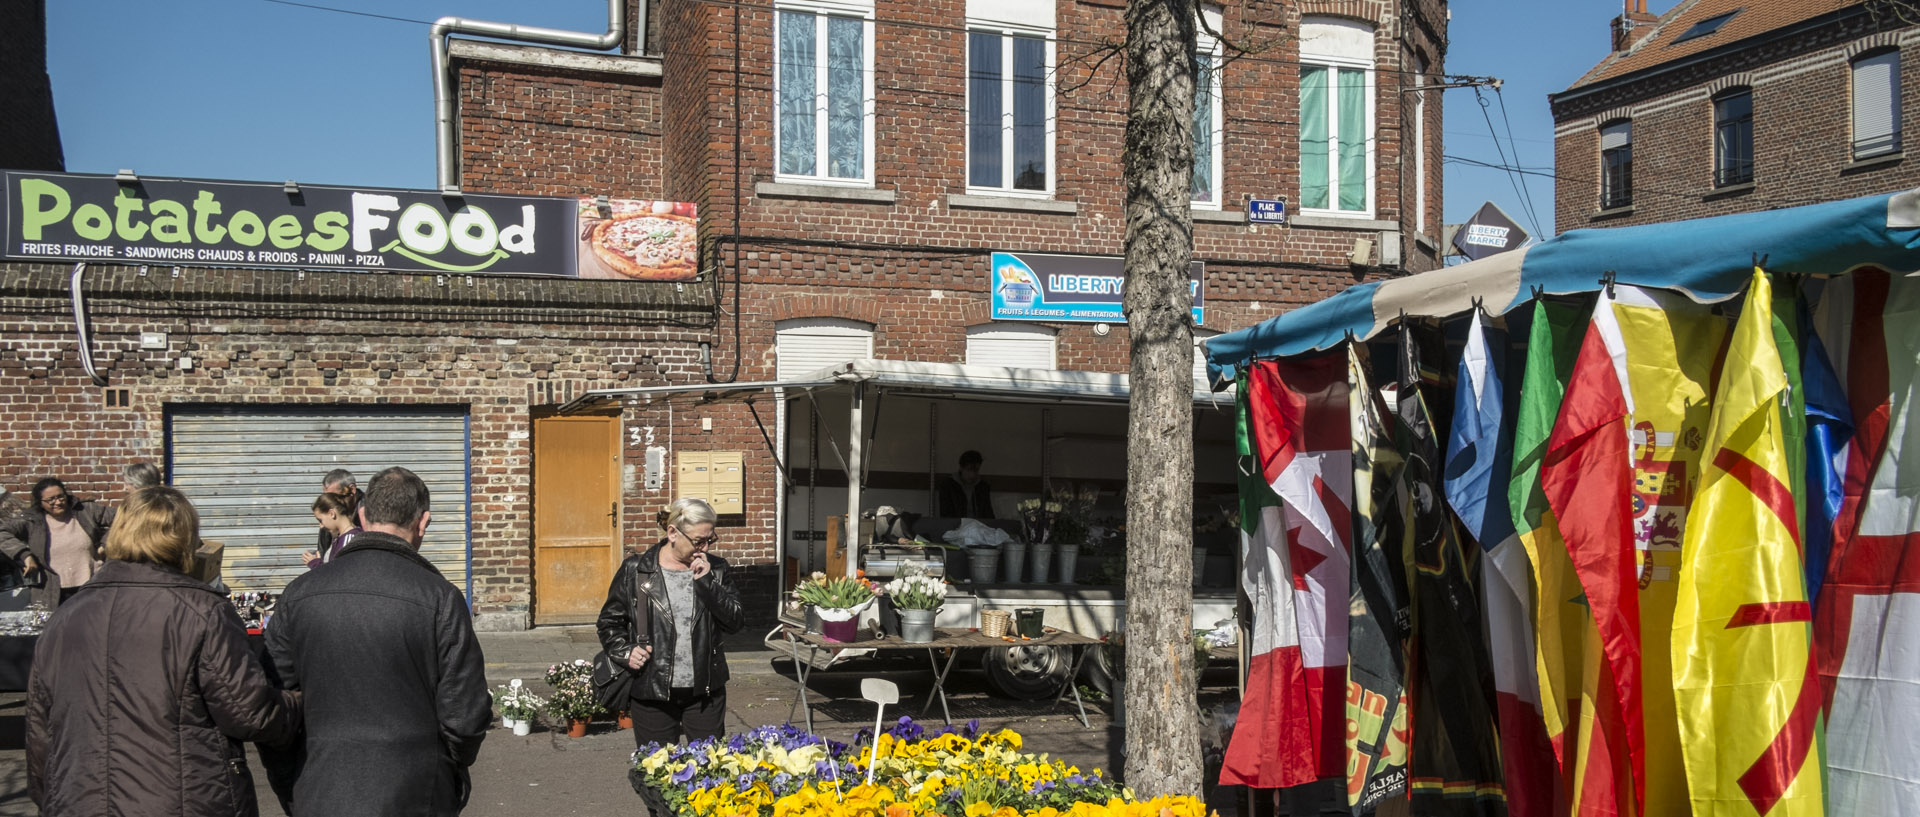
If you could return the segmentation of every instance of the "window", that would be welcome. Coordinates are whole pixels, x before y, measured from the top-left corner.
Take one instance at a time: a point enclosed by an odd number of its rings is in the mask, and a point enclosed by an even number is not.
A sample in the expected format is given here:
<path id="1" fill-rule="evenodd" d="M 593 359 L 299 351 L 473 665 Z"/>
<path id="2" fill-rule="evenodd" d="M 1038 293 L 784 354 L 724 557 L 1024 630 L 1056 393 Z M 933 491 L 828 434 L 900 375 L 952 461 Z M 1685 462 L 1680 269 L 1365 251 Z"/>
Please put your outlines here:
<path id="1" fill-rule="evenodd" d="M 1051 92 L 1047 79 L 1049 73 L 1051 44 L 1043 37 L 980 31 L 968 32 L 969 94 L 968 162 L 970 187 L 1043 193 L 1050 190 L 1050 155 L 1052 151 Z"/>
<path id="2" fill-rule="evenodd" d="M 1630 206 L 1632 202 L 1632 151 L 1630 122 L 1618 122 L 1601 127 L 1600 131 L 1601 159 L 1601 209 L 1606 210 Z"/>
<path id="3" fill-rule="evenodd" d="M 1341 20 L 1307 18 L 1301 25 L 1300 112 L 1301 209 L 1307 211 L 1370 215 L 1373 208 L 1373 109 L 1373 30 L 1363 24 Z"/>
<path id="4" fill-rule="evenodd" d="M 777 175 L 787 180 L 870 185 L 873 149 L 872 21 L 870 4 L 863 12 L 855 7 L 781 7 L 776 14 L 778 60 L 775 80 L 778 111 L 777 144 Z"/>
<path id="5" fill-rule="evenodd" d="M 1689 28 L 1673 41 L 1674 45 L 1693 39 L 1710 35 L 1716 32 L 1739 13 L 1743 9 L 1736 10 L 1717 15 L 1700 21 Z"/>
<path id="6" fill-rule="evenodd" d="M 781 321 L 776 324 L 776 379 L 798 378 L 827 367 L 873 357 L 873 330 L 871 325 L 856 321 L 834 318 L 800 318 Z"/>
<path id="7" fill-rule="evenodd" d="M 1054 331 L 1048 327 L 1006 322 L 967 327 L 966 364 L 1017 368 L 1052 369 L 1056 367 Z"/>
<path id="8" fill-rule="evenodd" d="M 1715 186 L 1726 186 L 1750 183 L 1753 178 L 1754 163 L 1753 144 L 1752 100 L 1751 91 L 1743 89 L 1715 99 L 1713 103 L 1715 115 Z"/>
<path id="9" fill-rule="evenodd" d="M 1200 209 L 1219 209 L 1221 205 L 1221 190 L 1223 113 L 1221 103 L 1221 63 L 1220 44 L 1206 32 L 1222 30 L 1223 13 L 1214 7 L 1202 7 L 1204 24 L 1199 32 L 1196 50 L 1195 103 L 1193 122 L 1193 159 L 1192 204 Z"/>
<path id="10" fill-rule="evenodd" d="M 1425 131 L 1426 109 L 1426 90 L 1412 91 L 1413 103 L 1413 135 L 1412 146 L 1415 186 L 1416 232 L 1423 234 L 1427 233 L 1428 185 L 1426 170 L 1427 143 Z M 1413 80 L 1416 86 L 1426 87 L 1429 65 L 1423 57 L 1416 62 L 1417 73 Z"/>
<path id="11" fill-rule="evenodd" d="M 1855 60 L 1852 65 L 1853 144 L 1851 153 L 1856 160 L 1901 152 L 1901 123 L 1900 56 L 1898 51 L 1889 51 Z"/>

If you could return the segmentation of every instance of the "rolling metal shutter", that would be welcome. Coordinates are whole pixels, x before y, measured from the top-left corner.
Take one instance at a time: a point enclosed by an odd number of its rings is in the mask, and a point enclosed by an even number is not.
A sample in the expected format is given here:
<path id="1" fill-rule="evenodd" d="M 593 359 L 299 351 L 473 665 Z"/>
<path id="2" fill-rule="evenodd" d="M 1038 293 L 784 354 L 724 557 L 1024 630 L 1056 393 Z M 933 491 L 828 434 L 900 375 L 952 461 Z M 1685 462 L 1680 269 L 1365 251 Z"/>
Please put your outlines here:
<path id="1" fill-rule="evenodd" d="M 1055 334 L 1052 328 L 1011 323 L 991 323 L 967 328 L 966 351 L 968 364 L 1017 368 L 1056 369 Z"/>
<path id="2" fill-rule="evenodd" d="M 1900 55 L 1898 50 L 1856 60 L 1852 66 L 1853 143 L 1854 158 L 1865 158 L 1894 152 L 1900 148 Z"/>
<path id="3" fill-rule="evenodd" d="M 235 591 L 278 592 L 307 569 L 300 556 L 315 546 L 317 526 L 310 511 L 324 474 L 337 467 L 352 471 L 363 489 L 376 472 L 397 464 L 417 472 L 431 490 L 431 521 L 420 552 L 451 582 L 468 593 L 469 532 L 468 419 L 463 409 L 427 411 L 298 408 L 281 412 L 252 405 L 175 408 L 168 416 L 169 481 L 192 501 L 200 514 L 202 539 L 225 542 L 221 577 Z"/>
<path id="4" fill-rule="evenodd" d="M 855 360 L 873 358 L 873 331 L 867 324 L 835 318 L 803 318 L 781 321 L 776 326 L 776 379 L 795 378 L 823 368 Z"/>

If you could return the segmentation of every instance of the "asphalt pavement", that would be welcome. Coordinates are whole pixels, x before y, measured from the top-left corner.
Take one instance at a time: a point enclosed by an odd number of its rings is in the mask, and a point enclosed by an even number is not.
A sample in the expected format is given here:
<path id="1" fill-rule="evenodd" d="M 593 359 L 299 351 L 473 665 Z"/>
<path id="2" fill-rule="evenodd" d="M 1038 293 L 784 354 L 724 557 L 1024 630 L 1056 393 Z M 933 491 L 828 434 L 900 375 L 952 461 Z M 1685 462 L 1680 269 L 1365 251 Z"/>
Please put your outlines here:
<path id="1" fill-rule="evenodd" d="M 640 804 L 625 775 L 635 746 L 632 735 L 609 720 L 593 722 L 586 737 L 570 738 L 543 715 L 530 735 L 517 737 L 495 723 L 472 770 L 474 790 L 466 816 L 632 814 Z M 1085 705 L 1090 726 L 1081 726 L 1070 699 L 1056 709 L 1051 702 L 1016 701 L 990 693 L 983 670 L 963 663 L 956 665 L 947 682 L 948 704 L 955 723 L 978 718 L 983 728 L 1012 728 L 1024 735 L 1026 748 L 1087 769 L 1110 769 L 1119 763 L 1120 729 L 1113 724 L 1111 701 L 1090 701 Z M 861 699 L 860 680 L 869 677 L 887 678 L 899 685 L 902 702 L 885 713 L 889 720 L 907 713 L 932 726 L 942 723 L 939 704 L 922 713 L 933 678 L 925 653 L 902 652 L 883 658 L 858 658 L 809 676 L 808 693 L 817 733 L 843 742 L 874 722 L 875 706 Z M 764 631 L 740 633 L 729 640 L 728 726 L 731 731 L 784 722 L 804 723 L 801 712 L 793 707 L 797 686 L 790 658 L 759 643 Z M 546 668 L 556 662 L 591 657 L 599 648 L 591 627 L 544 627 L 522 632 L 480 634 L 490 684 L 497 686 L 516 678 L 544 693 Z M 0 817 L 38 813 L 27 799 L 21 733 L 24 695 L 0 693 Z M 1217 667 L 1202 675 L 1201 704 L 1215 706 L 1236 699 L 1231 668 Z M 266 786 L 257 759 L 252 764 L 264 817 L 284 817 Z M 1224 814 L 1232 811 L 1234 796 L 1224 790 L 1209 798 Z"/>

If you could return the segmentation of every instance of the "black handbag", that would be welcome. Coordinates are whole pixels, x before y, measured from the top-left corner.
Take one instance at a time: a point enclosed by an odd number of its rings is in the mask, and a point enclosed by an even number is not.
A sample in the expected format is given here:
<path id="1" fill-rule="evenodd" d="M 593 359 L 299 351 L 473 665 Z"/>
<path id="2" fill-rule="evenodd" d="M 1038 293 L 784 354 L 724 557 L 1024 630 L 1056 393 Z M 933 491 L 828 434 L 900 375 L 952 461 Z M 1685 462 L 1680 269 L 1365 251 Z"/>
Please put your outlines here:
<path id="1" fill-rule="evenodd" d="M 604 648 L 596 654 L 593 660 L 593 671 L 590 679 L 597 701 L 603 709 L 614 711 L 626 710 L 631 694 L 631 688 L 635 680 L 634 673 L 624 662 L 615 661 Z M 650 604 L 642 596 L 638 573 L 635 572 L 634 602 L 630 614 L 630 642 L 636 647 L 640 646 L 638 632 L 650 630 Z"/>

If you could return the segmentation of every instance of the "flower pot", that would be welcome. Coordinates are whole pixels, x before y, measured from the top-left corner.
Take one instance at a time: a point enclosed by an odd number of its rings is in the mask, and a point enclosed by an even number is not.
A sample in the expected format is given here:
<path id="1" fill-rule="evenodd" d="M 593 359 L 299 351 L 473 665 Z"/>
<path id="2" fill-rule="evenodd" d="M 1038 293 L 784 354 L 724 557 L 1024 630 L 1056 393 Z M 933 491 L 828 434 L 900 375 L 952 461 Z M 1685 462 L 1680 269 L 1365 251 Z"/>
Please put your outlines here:
<path id="1" fill-rule="evenodd" d="M 841 621 L 822 621 L 822 635 L 826 641 L 846 643 L 851 643 L 857 640 L 858 630 L 858 618 L 849 618 Z"/>
<path id="2" fill-rule="evenodd" d="M 1058 560 L 1058 571 L 1057 582 L 1064 584 L 1075 584 L 1075 579 L 1079 544 L 1060 544 L 1055 547 Z"/>
<path id="3" fill-rule="evenodd" d="M 572 738 L 580 738 L 586 736 L 589 721 L 586 719 L 577 718 L 569 720 L 568 736 Z"/>
<path id="4" fill-rule="evenodd" d="M 967 553 L 972 583 L 983 584 L 991 583 L 995 580 L 998 569 L 1000 554 L 999 550 L 994 548 L 969 548 Z"/>
<path id="5" fill-rule="evenodd" d="M 517 719 L 503 714 L 502 719 L 502 727 L 508 729 L 513 729 Z"/>
<path id="6" fill-rule="evenodd" d="M 1028 546 L 1023 543 L 1009 543 L 1002 546 L 1002 555 L 1003 581 L 1010 583 L 1020 582 L 1025 564 Z"/>
<path id="7" fill-rule="evenodd" d="M 633 728 L 633 722 L 629 711 L 618 711 L 616 719 L 617 728 L 623 730 L 628 730 Z"/>
<path id="8" fill-rule="evenodd" d="M 900 635 L 905 643 L 930 643 L 934 638 L 935 633 L 934 624 L 938 610 L 920 610 L 902 609 L 898 611 L 901 620 Z"/>
<path id="9" fill-rule="evenodd" d="M 512 733 L 516 736 L 526 736 L 530 734 L 532 724 L 531 720 L 516 720 L 512 727 Z"/>
<path id="10" fill-rule="evenodd" d="M 1030 563 L 1029 570 L 1029 579 L 1034 583 L 1048 583 L 1050 574 L 1055 547 L 1052 543 L 1037 543 L 1029 546 Z"/>
<path id="11" fill-rule="evenodd" d="M 822 631 L 822 621 L 815 606 L 809 604 L 804 606 L 805 612 L 805 632 L 813 634 L 820 634 Z"/>

